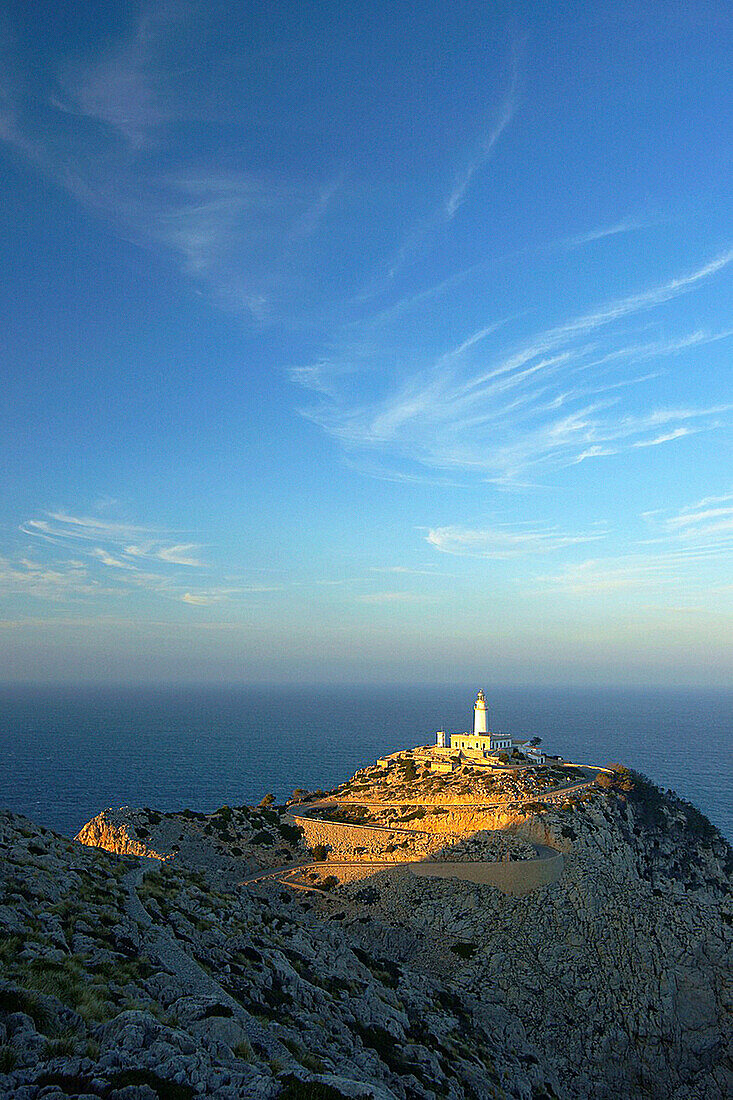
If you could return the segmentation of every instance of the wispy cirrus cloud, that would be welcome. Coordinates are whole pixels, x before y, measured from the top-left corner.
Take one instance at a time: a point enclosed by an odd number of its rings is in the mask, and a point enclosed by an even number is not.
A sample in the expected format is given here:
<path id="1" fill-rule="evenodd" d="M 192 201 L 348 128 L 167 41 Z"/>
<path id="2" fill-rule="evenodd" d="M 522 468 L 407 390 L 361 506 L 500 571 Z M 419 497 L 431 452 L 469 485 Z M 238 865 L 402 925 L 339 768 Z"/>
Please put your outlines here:
<path id="1" fill-rule="evenodd" d="M 619 589 L 642 589 L 651 594 L 656 588 L 675 589 L 688 593 L 692 590 L 707 594 L 710 588 L 709 569 L 716 571 L 725 557 L 718 548 L 704 546 L 686 549 L 662 550 L 655 552 L 640 552 L 604 558 L 590 559 L 568 565 L 556 573 L 534 577 L 534 586 L 545 591 L 564 592 L 579 596 L 602 595 Z"/>
<path id="2" fill-rule="evenodd" d="M 66 63 L 59 75 L 59 87 L 51 102 L 60 110 L 98 122 L 110 128 L 135 150 L 151 144 L 155 130 L 175 117 L 162 76 L 164 49 L 175 27 L 181 24 L 184 10 L 181 4 L 168 3 L 148 6 L 140 15 L 129 36 L 113 46 L 107 55 L 89 62 Z"/>
<path id="3" fill-rule="evenodd" d="M 661 361 L 732 336 L 733 330 L 683 332 L 674 337 L 634 343 L 619 339 L 613 328 L 619 321 L 655 310 L 726 272 L 733 260 L 733 249 L 727 249 L 699 267 L 634 294 L 618 298 L 538 333 L 515 347 L 503 349 L 497 339 L 506 320 L 482 326 L 384 394 L 366 403 L 349 386 L 351 371 L 329 373 L 324 363 L 318 367 L 317 386 L 321 401 L 301 411 L 369 465 L 375 452 L 382 456 L 383 476 L 425 477 L 428 471 L 456 471 L 510 488 L 528 484 L 553 469 L 616 454 L 668 444 L 727 423 L 731 409 L 729 404 L 667 404 L 636 411 L 643 402 L 643 386 L 660 373 L 630 374 L 628 369 L 639 361 Z M 292 379 L 309 386 L 307 369 Z M 634 393 L 634 412 L 627 395 Z"/>
<path id="4" fill-rule="evenodd" d="M 197 606 L 208 606 L 236 601 L 240 602 L 247 597 L 273 593 L 279 593 L 285 591 L 285 585 L 240 585 L 238 586 L 212 586 L 191 591 L 187 591 L 180 597 L 181 601 L 187 604 Z"/>
<path id="5" fill-rule="evenodd" d="M 31 519 L 22 524 L 20 529 L 26 534 L 47 539 L 93 541 L 105 541 L 115 543 L 121 543 L 148 533 L 147 529 L 133 524 L 114 522 L 87 516 L 75 516 L 63 511 L 48 512 L 43 519 Z"/>
<path id="6" fill-rule="evenodd" d="M 154 559 L 171 564 L 197 568 L 201 568 L 203 565 L 196 553 L 200 548 L 195 543 L 185 543 L 168 546 L 161 546 L 154 542 L 137 546 L 133 545 L 125 546 L 124 553 L 129 557 Z"/>
<path id="7" fill-rule="evenodd" d="M 706 497 L 675 512 L 657 510 L 643 514 L 643 517 L 661 537 L 699 544 L 713 544 L 720 548 L 728 548 L 733 551 L 733 493 Z"/>
<path id="8" fill-rule="evenodd" d="M 200 42 L 217 14 L 185 3 L 156 0 L 145 5 L 128 30 L 87 58 L 65 58 L 45 72 L 41 63 L 34 70 L 34 83 L 23 78 L 23 64 L 6 65 L 5 95 L 0 95 L 0 140 L 114 228 L 121 237 L 166 254 L 222 308 L 258 322 L 277 313 L 294 242 L 306 240 L 317 231 L 347 175 L 343 169 L 300 178 L 243 164 L 226 128 L 236 121 L 247 123 L 247 105 L 231 83 L 213 91 L 201 79 Z M 191 153 L 200 143 L 181 136 L 206 125 L 212 148 L 196 162 Z"/>
<path id="9" fill-rule="evenodd" d="M 114 39 L 105 33 L 96 50 L 34 66 L 32 81 L 23 77 L 27 64 L 6 65 L 7 96 L 0 98 L 0 139 L 127 239 L 165 254 L 219 306 L 255 323 L 291 319 L 296 311 L 320 310 L 341 316 L 347 306 L 338 296 L 315 304 L 319 261 L 309 249 L 310 239 L 328 227 L 329 212 L 354 175 L 354 159 L 288 173 L 279 157 L 242 156 L 241 134 L 253 127 L 253 105 L 237 80 L 212 80 L 201 65 L 202 42 L 222 32 L 222 14 L 202 6 L 167 0 L 150 0 Z M 507 89 L 471 151 L 453 153 L 460 166 L 443 200 L 416 215 L 392 261 L 377 262 L 382 273 L 386 265 L 392 274 L 427 236 L 451 222 L 466 199 L 478 174 L 488 163 L 517 106 L 518 66 L 514 59 Z M 252 62 L 247 49 L 233 47 L 226 65 L 236 71 Z"/>
<path id="10" fill-rule="evenodd" d="M 730 579 L 733 556 L 733 493 L 707 497 L 677 510 L 655 510 L 641 514 L 656 537 L 637 539 L 626 553 L 571 562 L 555 573 L 535 577 L 533 584 L 547 590 L 582 596 L 600 595 L 616 590 L 644 590 L 651 595 L 658 589 L 665 594 L 676 588 L 682 597 L 694 593 L 704 603 L 711 599 L 733 595 Z"/>
<path id="11" fill-rule="evenodd" d="M 451 219 L 455 216 L 465 199 L 472 181 L 477 172 L 489 161 L 500 138 L 514 116 L 517 106 L 517 82 L 518 74 L 515 66 L 509 91 L 499 110 L 496 120 L 489 130 L 482 137 L 474 154 L 457 174 L 452 187 L 445 201 L 444 211 L 447 218 Z"/>
<path id="12" fill-rule="evenodd" d="M 409 604 L 430 602 L 436 598 L 434 594 L 421 593 L 415 592 L 409 592 L 402 590 L 394 590 L 360 594 L 354 597 L 359 603 L 374 604 Z"/>
<path id="13" fill-rule="evenodd" d="M 381 574 L 390 574 L 408 576 L 447 577 L 455 576 L 452 574 L 438 571 L 434 569 L 430 568 L 419 569 L 410 567 L 393 565 L 385 567 L 370 567 L 370 572 Z"/>
<path id="14" fill-rule="evenodd" d="M 582 544 L 603 539 L 606 535 L 600 532 L 573 534 L 550 528 L 538 528 L 532 529 L 499 525 L 485 528 L 471 528 L 451 525 L 429 529 L 426 540 L 431 546 L 443 553 L 460 556 L 498 560 L 548 554 Z"/>
<path id="15" fill-rule="evenodd" d="M 201 568 L 202 564 L 195 553 L 201 548 L 193 543 L 172 543 L 159 533 L 139 525 L 110 521 L 95 517 L 77 516 L 61 511 L 52 511 L 43 518 L 28 520 L 19 527 L 24 534 L 59 544 L 70 543 L 87 543 L 87 552 L 107 566 L 134 570 L 137 566 L 136 559 L 144 558 L 179 565 Z M 113 553 L 96 543 L 105 543 L 117 549 Z"/>
<path id="16" fill-rule="evenodd" d="M 110 594 L 114 590 L 91 574 L 85 563 L 72 559 L 63 559 L 51 564 L 25 557 L 14 561 L 0 557 L 0 593 L 4 596 L 29 596 L 37 600 L 59 603 L 77 602 Z"/>
<path id="17" fill-rule="evenodd" d="M 318 187 L 315 197 L 293 227 L 292 234 L 294 238 L 309 237 L 317 230 L 321 222 L 326 215 L 334 200 L 343 186 L 347 176 L 346 170 L 342 169 L 324 183 Z"/>
<path id="18" fill-rule="evenodd" d="M 556 246 L 565 249 L 571 249 L 611 237 L 648 228 L 652 222 L 639 219 L 625 218 L 610 225 L 598 227 L 579 234 L 565 238 Z"/>
<path id="19" fill-rule="evenodd" d="M 60 602 L 129 600 L 134 594 L 196 607 L 235 605 L 284 591 L 284 584 L 253 583 L 229 576 L 217 576 L 217 570 L 202 560 L 201 546 L 195 542 L 178 540 L 168 532 L 137 524 L 58 510 L 22 523 L 18 531 L 46 554 L 43 562 L 37 553 L 20 552 L 14 559 L 0 559 L 0 593 Z"/>
<path id="20" fill-rule="evenodd" d="M 91 555 L 99 560 L 106 566 L 119 569 L 135 570 L 136 566 L 130 562 L 115 556 L 102 547 L 94 547 L 90 552 Z"/>

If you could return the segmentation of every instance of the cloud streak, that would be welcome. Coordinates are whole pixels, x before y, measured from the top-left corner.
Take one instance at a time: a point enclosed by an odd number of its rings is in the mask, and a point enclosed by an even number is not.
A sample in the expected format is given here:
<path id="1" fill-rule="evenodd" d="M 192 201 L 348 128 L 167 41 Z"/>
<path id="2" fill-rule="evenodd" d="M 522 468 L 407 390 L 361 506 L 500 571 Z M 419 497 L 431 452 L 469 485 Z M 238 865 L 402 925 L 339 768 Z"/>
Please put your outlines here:
<path id="1" fill-rule="evenodd" d="M 156 532 L 138 525 L 108 521 L 94 517 L 72 515 L 66 512 L 54 511 L 47 514 L 45 518 L 28 520 L 19 527 L 24 534 L 59 544 L 70 543 L 88 543 L 87 552 L 105 565 L 117 569 L 136 570 L 138 559 L 156 560 L 167 564 L 203 568 L 202 563 L 195 553 L 201 548 L 193 543 L 171 543 Z M 105 543 L 117 549 L 111 554 L 109 549 L 91 544 Z"/>
<path id="2" fill-rule="evenodd" d="M 645 513 L 643 518 L 666 538 L 673 538 L 681 542 L 712 543 L 719 547 L 729 547 L 733 550 L 733 493 L 700 499 L 697 503 L 685 507 L 676 512 L 668 513 L 659 512 Z"/>
<path id="3" fill-rule="evenodd" d="M 535 577 L 534 585 L 542 590 L 581 596 L 601 596 L 617 590 L 643 590 L 649 594 L 659 587 L 664 590 L 678 588 L 685 594 L 693 589 L 707 595 L 710 584 L 708 570 L 712 567 L 715 571 L 728 555 L 725 548 L 701 546 L 692 548 L 662 551 L 655 553 L 637 553 L 597 559 L 589 559 L 566 566 L 558 573 Z"/>
<path id="4" fill-rule="evenodd" d="M 694 352 L 695 348 L 731 337 L 731 329 L 714 332 L 698 329 L 670 338 L 631 344 L 613 335 L 618 321 L 653 311 L 726 272 L 733 260 L 733 249 L 726 249 L 699 267 L 634 294 L 620 297 L 540 332 L 518 346 L 502 351 L 496 337 L 508 319 L 483 325 L 384 394 L 365 404 L 348 384 L 355 378 L 352 369 L 330 372 L 324 361 L 317 365 L 314 388 L 322 400 L 300 411 L 337 439 L 369 469 L 370 455 L 381 454 L 383 475 L 418 478 L 448 470 L 510 488 L 535 482 L 552 470 L 622 453 L 678 443 L 693 434 L 716 429 L 729 421 L 731 405 L 679 405 L 629 412 L 631 394 L 637 406 L 644 401 L 643 389 L 659 372 L 629 375 L 631 364 Z M 307 387 L 312 386 L 307 367 L 291 377 Z"/>
<path id="5" fill-rule="evenodd" d="M 510 91 L 500 109 L 498 117 L 495 123 L 482 140 L 476 153 L 457 175 L 452 188 L 445 202 L 444 212 L 448 220 L 453 219 L 466 198 L 469 188 L 476 173 L 488 162 L 500 138 L 514 116 L 517 104 L 516 99 L 517 75 L 515 68 Z"/>
<path id="6" fill-rule="evenodd" d="M 693 591 L 703 602 L 714 596 L 718 599 L 733 596 L 733 587 L 729 583 L 731 559 L 733 555 L 733 493 L 704 498 L 676 511 L 655 510 L 641 515 L 658 537 L 638 541 L 629 553 L 568 563 L 557 573 L 534 577 L 534 585 L 547 591 L 587 597 L 623 590 L 642 590 L 652 595 L 657 589 L 667 597 L 668 592 L 677 588 L 684 597 Z M 718 604 L 710 610 L 721 610 Z"/>
<path id="7" fill-rule="evenodd" d="M 130 601 L 136 596 L 180 604 L 191 608 L 239 606 L 285 590 L 284 584 L 249 583 L 228 575 L 217 578 L 215 568 L 201 560 L 201 548 L 197 543 L 177 540 L 165 532 L 135 524 L 57 510 L 22 523 L 19 530 L 36 547 L 42 547 L 48 560 L 39 562 L 37 553 L 21 553 L 14 559 L 0 559 L 0 594 L 32 597 L 53 602 Z M 78 557 L 68 557 L 73 551 Z"/>
<path id="8" fill-rule="evenodd" d="M 103 220 L 123 238 L 165 254 L 220 307 L 259 324 L 279 310 L 285 274 L 293 263 L 292 248 L 317 233 L 344 181 L 346 173 L 295 179 L 283 173 L 242 166 L 237 146 L 232 150 L 224 117 L 247 124 L 245 109 L 233 86 L 224 85 L 215 96 L 199 87 L 201 38 L 214 14 L 178 3 L 160 2 L 147 5 L 128 33 L 89 60 L 63 59 L 54 70 L 35 69 L 36 88 L 6 74 L 9 93 L 0 99 L 0 140 Z M 206 123 L 214 150 L 196 164 L 192 158 L 197 132 Z"/>
<path id="9" fill-rule="evenodd" d="M 91 575 L 84 563 L 68 559 L 50 564 L 26 558 L 14 562 L 6 558 L 0 558 L 0 593 L 4 596 L 29 596 L 38 600 L 56 603 L 73 603 L 111 594 L 113 590 Z"/>
<path id="10" fill-rule="evenodd" d="M 494 560 L 502 560 L 553 553 L 581 544 L 602 539 L 606 536 L 600 533 L 582 534 L 571 534 L 551 529 L 515 529 L 499 526 L 491 528 L 474 529 L 457 526 L 446 526 L 430 529 L 425 540 L 440 552 L 453 555 Z"/>
<path id="11" fill-rule="evenodd" d="M 558 247 L 566 249 L 571 249 L 611 237 L 647 228 L 652 223 L 628 218 L 608 226 L 599 227 L 577 235 L 568 237 L 561 241 Z"/>

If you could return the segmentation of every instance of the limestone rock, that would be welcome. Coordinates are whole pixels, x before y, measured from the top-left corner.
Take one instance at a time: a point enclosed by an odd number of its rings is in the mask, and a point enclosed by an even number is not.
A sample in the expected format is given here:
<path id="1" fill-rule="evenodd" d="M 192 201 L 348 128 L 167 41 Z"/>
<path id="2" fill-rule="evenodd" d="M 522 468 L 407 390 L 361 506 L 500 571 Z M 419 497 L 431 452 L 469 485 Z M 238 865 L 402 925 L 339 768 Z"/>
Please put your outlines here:
<path id="1" fill-rule="evenodd" d="M 731 849 L 707 821 L 676 797 L 638 783 L 630 792 L 596 790 L 565 806 L 543 806 L 514 814 L 511 847 L 520 860 L 539 843 L 561 850 L 566 860 L 560 880 L 519 897 L 477 883 L 416 877 L 400 866 L 362 870 L 361 880 L 305 893 L 271 879 L 240 884 L 249 871 L 304 857 L 298 834 L 279 811 L 221 809 L 214 815 L 167 815 L 148 810 L 104 813 L 82 831 L 83 845 L 39 829 L 26 819 L 0 811 L 0 1097 L 19 1100 L 76 1096 L 134 1100 L 163 1096 L 272 1099 L 298 1093 L 382 1100 L 489 1097 L 621 1100 L 722 1100 L 730 1094 Z M 469 856 L 491 858 L 505 842 L 475 829 L 454 841 Z"/>

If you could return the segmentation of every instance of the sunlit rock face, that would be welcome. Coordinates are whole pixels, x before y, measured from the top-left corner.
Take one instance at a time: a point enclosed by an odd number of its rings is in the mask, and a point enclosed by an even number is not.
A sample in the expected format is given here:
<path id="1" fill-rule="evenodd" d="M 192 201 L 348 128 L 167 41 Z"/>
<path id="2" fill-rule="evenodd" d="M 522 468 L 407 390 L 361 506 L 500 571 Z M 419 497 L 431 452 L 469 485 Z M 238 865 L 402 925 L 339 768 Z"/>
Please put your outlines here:
<path id="1" fill-rule="evenodd" d="M 104 849 L 109 852 L 175 862 L 191 868 L 202 868 L 235 878 L 262 868 L 282 864 L 305 854 L 299 831 L 280 808 L 225 806 L 210 814 L 186 810 L 173 813 L 163 813 L 149 808 L 137 809 L 126 807 L 104 810 L 82 828 L 75 839 L 85 845 Z"/>
<path id="2" fill-rule="evenodd" d="M 664 797 L 653 803 L 613 795 L 590 798 L 576 806 L 525 818 L 518 833 L 564 850 L 564 871 L 558 882 L 517 898 L 480 885 L 385 875 L 372 882 L 371 916 L 387 930 L 409 926 L 420 947 L 420 965 L 436 973 L 455 974 L 455 960 L 446 963 L 443 944 L 463 945 L 467 955 L 456 981 L 462 991 L 486 998 L 521 1019 L 528 1038 L 540 1049 L 542 1064 L 562 1081 L 562 1096 L 577 1097 L 728 1097 L 732 1083 L 726 1073 L 733 989 L 730 982 L 731 930 L 730 848 L 714 829 L 676 800 Z M 351 885 L 344 892 L 358 894 L 359 888 Z"/>
<path id="3" fill-rule="evenodd" d="M 75 839 L 87 846 L 102 848 L 112 853 L 154 858 L 161 860 L 168 858 L 172 854 L 171 850 L 161 852 L 149 842 L 150 834 L 147 812 L 126 808 L 105 810 L 83 826 Z"/>
<path id="4" fill-rule="evenodd" d="M 76 844 L 7 812 L 0 816 L 0 1096 L 19 1100 L 76 1095 L 148 1100 L 156 1096 L 285 1098 L 314 1097 L 372 1097 L 376 1100 L 495 1097 L 620 1100 L 722 1100 L 732 1093 L 725 1055 L 730 1054 L 731 852 L 714 828 L 689 805 L 629 775 L 603 790 L 596 784 L 557 805 L 524 801 L 497 830 L 470 828 L 450 845 L 467 860 L 511 858 L 518 875 L 540 846 L 563 853 L 560 879 L 516 897 L 480 882 L 416 877 L 408 862 L 371 868 L 356 855 L 343 866 L 322 852 L 308 853 L 302 836 L 280 807 L 223 807 L 214 814 L 106 811 L 83 829 Z M 269 868 L 303 863 L 311 854 L 324 861 L 315 870 L 300 866 L 293 882 L 256 878 Z M 419 828 L 424 819 L 409 807 L 399 811 L 402 826 Z M 366 789 L 364 772 L 346 785 L 347 794 Z M 413 797 L 427 779 L 406 780 Z"/>

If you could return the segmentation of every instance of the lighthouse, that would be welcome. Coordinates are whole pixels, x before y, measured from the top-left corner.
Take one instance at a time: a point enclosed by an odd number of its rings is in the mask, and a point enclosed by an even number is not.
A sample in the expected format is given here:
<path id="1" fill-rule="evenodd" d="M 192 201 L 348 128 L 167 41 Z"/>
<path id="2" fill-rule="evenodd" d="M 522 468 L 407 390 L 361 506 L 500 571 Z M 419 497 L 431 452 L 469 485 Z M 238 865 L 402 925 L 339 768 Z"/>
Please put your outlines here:
<path id="1" fill-rule="evenodd" d="M 474 724 L 473 731 L 475 735 L 488 733 L 488 710 L 485 697 L 483 690 L 479 690 L 474 707 Z"/>

